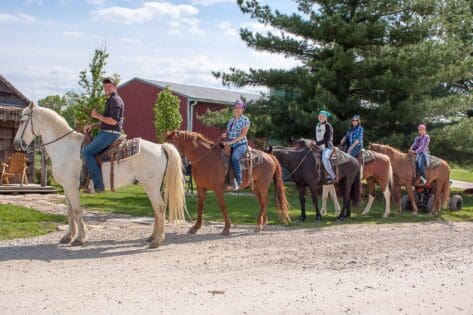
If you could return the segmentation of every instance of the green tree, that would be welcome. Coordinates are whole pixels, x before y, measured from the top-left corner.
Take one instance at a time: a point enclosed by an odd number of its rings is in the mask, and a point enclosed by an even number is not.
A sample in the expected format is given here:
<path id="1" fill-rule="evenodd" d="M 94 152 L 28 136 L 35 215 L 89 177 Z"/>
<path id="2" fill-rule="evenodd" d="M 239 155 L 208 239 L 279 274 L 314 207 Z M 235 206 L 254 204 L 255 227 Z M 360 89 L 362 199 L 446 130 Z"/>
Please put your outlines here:
<path id="1" fill-rule="evenodd" d="M 164 140 L 164 136 L 166 132 L 173 130 L 180 129 L 182 121 L 182 117 L 180 111 L 180 102 L 178 97 L 172 94 L 172 92 L 168 86 L 163 91 L 159 93 L 156 102 L 154 106 L 154 112 L 155 116 L 154 123 L 156 130 L 156 135 L 158 142 L 162 143 Z"/>
<path id="2" fill-rule="evenodd" d="M 81 71 L 79 75 L 79 86 L 83 89 L 79 92 L 69 91 L 66 96 L 70 99 L 71 105 L 64 111 L 63 115 L 72 127 L 87 125 L 96 121 L 90 116 L 93 109 L 95 109 L 100 112 L 103 112 L 106 100 L 102 87 L 102 81 L 105 76 L 105 69 L 109 55 L 104 47 L 99 49 L 95 49 L 94 54 L 88 68 Z M 121 77 L 117 74 L 113 74 L 114 80 L 118 83 Z"/>
<path id="3" fill-rule="evenodd" d="M 62 110 L 66 109 L 69 105 L 68 98 L 67 100 L 66 96 L 60 95 L 50 95 L 52 96 L 47 96 L 44 98 L 40 100 L 38 100 L 38 104 L 39 106 L 49 108 L 55 111 L 59 114 L 61 114 Z"/>
<path id="4" fill-rule="evenodd" d="M 225 85 L 244 86 L 265 86 L 278 93 L 271 93 L 248 110 L 261 117 L 257 133 L 281 139 L 291 136 L 311 136 L 318 111 L 323 108 L 332 112 L 336 143 L 341 137 L 351 116 L 356 113 L 362 115 L 368 141 L 383 137 L 387 140 L 396 139 L 401 135 L 401 146 L 407 146 L 409 133 L 418 122 L 425 120 L 433 121 L 450 110 L 446 104 L 458 95 L 454 90 L 441 88 L 457 82 L 464 82 L 471 78 L 472 60 L 471 47 L 467 47 L 468 34 L 462 37 L 462 33 L 471 34 L 471 6 L 469 0 L 414 0 L 410 1 L 394 0 L 365 1 L 361 0 L 294 0 L 298 6 L 297 13 L 285 14 L 261 4 L 256 0 L 237 0 L 241 12 L 276 30 L 262 34 L 244 28 L 240 30 L 241 39 L 251 48 L 297 59 L 301 64 L 291 69 L 257 69 L 251 68 L 247 71 L 233 68 L 227 73 L 214 73 Z M 436 116 L 432 115 L 435 101 L 438 106 Z M 460 21 L 465 21 L 465 25 L 457 26 Z"/>

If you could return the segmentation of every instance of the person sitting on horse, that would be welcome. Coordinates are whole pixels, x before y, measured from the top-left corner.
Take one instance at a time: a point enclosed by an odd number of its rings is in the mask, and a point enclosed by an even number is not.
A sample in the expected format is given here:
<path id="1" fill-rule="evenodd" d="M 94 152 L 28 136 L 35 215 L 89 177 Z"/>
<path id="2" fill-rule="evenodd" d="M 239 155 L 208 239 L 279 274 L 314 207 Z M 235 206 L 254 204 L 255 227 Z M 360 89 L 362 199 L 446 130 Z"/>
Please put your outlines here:
<path id="1" fill-rule="evenodd" d="M 100 128 L 101 130 L 83 150 L 83 155 L 87 169 L 91 176 L 94 184 L 94 189 L 96 193 L 104 192 L 104 185 L 101 171 L 97 163 L 95 156 L 109 146 L 120 136 L 123 125 L 124 102 L 117 92 L 116 84 L 114 78 L 108 77 L 103 80 L 103 89 L 106 96 L 108 98 L 105 105 L 105 109 L 103 114 L 98 113 L 94 108 L 90 116 L 100 121 L 95 124 L 86 125 L 83 129 L 84 133 L 90 133 L 93 128 Z"/>
<path id="2" fill-rule="evenodd" d="M 420 182 L 421 180 L 421 184 L 425 184 L 427 180 L 426 173 L 426 165 L 428 168 L 430 164 L 429 149 L 430 138 L 426 131 L 426 125 L 421 123 L 418 127 L 418 131 L 419 135 L 415 138 L 414 142 L 410 148 L 408 153 L 416 154 L 416 161 L 417 167 L 421 175 Z"/>
<path id="3" fill-rule="evenodd" d="M 243 115 L 243 113 L 246 108 L 246 104 L 242 101 L 238 100 L 234 105 L 233 112 L 233 116 L 228 122 L 226 131 L 223 135 L 227 140 L 222 144 L 231 146 L 231 160 L 235 178 L 234 179 L 234 190 L 238 190 L 242 182 L 242 173 L 240 165 L 240 158 L 244 155 L 248 148 L 247 134 L 250 126 L 250 121 L 248 117 Z"/>
<path id="4" fill-rule="evenodd" d="M 360 116 L 358 115 L 354 115 L 351 120 L 351 127 L 347 131 L 345 137 L 340 141 L 343 146 L 345 143 L 348 148 L 347 153 L 356 158 L 359 154 L 363 148 L 363 143 L 364 129 L 361 125 Z"/>
<path id="5" fill-rule="evenodd" d="M 333 151 L 333 128 L 327 120 L 331 114 L 327 111 L 321 110 L 318 115 L 319 122 L 316 126 L 315 131 L 315 141 L 317 146 L 320 150 L 322 155 L 322 163 L 324 167 L 328 174 L 326 180 L 326 184 L 333 184 L 335 178 L 335 174 L 332 168 L 330 161 L 330 157 Z"/>

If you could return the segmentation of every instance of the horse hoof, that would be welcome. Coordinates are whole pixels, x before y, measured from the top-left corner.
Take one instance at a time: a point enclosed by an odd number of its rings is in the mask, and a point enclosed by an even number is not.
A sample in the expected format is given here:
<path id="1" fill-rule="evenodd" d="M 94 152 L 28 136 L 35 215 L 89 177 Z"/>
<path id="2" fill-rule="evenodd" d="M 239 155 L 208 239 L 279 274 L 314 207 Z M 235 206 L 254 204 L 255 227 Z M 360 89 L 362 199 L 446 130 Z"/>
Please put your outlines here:
<path id="1" fill-rule="evenodd" d="M 152 235 L 146 239 L 146 242 L 151 242 L 156 238 L 154 237 L 153 237 Z"/>
<path id="2" fill-rule="evenodd" d="M 345 223 L 345 221 L 347 217 L 348 216 L 340 216 L 339 215 L 338 220 L 343 223 L 344 221 Z"/>
<path id="3" fill-rule="evenodd" d="M 62 244 L 68 244 L 72 241 L 72 237 L 68 236 L 64 236 L 64 237 L 60 239 L 59 243 Z"/>
<path id="4" fill-rule="evenodd" d="M 224 228 L 221 233 L 222 236 L 226 236 L 230 235 L 230 229 L 228 228 Z"/>
<path id="5" fill-rule="evenodd" d="M 194 227 L 193 227 L 189 229 L 187 233 L 188 234 L 196 234 L 198 229 L 197 229 Z"/>
<path id="6" fill-rule="evenodd" d="M 153 241 L 149 243 L 149 248 L 152 249 L 158 248 L 160 245 L 160 243 L 156 241 Z"/>
<path id="7" fill-rule="evenodd" d="M 387 214 L 385 214 L 381 217 L 384 219 L 388 218 L 390 216 Z"/>
<path id="8" fill-rule="evenodd" d="M 84 245 L 84 241 L 79 239 L 74 240 L 71 244 L 71 246 L 80 246 Z"/>
<path id="9" fill-rule="evenodd" d="M 262 231 L 263 229 L 264 228 L 260 225 L 258 225 L 257 227 L 256 225 L 255 232 L 256 233 L 258 233 Z"/>
<path id="10" fill-rule="evenodd" d="M 306 220 L 306 216 L 299 216 L 297 219 L 297 221 L 305 222 Z"/>
<path id="11" fill-rule="evenodd" d="M 368 211 L 364 211 L 360 214 L 363 216 L 369 215 L 368 214 L 369 212 Z"/>
<path id="12" fill-rule="evenodd" d="M 322 218 L 321 215 L 316 215 L 315 222 L 318 223 L 320 222 Z"/>

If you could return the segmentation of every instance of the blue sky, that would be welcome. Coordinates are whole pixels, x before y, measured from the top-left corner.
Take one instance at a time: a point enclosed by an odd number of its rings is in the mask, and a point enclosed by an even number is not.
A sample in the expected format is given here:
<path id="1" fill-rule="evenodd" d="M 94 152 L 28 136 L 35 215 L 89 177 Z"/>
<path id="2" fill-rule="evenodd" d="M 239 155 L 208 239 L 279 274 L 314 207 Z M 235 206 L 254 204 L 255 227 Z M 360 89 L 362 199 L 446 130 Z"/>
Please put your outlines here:
<path id="1" fill-rule="evenodd" d="M 211 71 L 221 71 L 233 66 L 244 69 L 251 67 L 264 68 L 290 68 L 298 63 L 294 60 L 272 54 L 256 52 L 246 47 L 239 37 L 238 30 L 241 26 L 264 32 L 269 28 L 242 14 L 235 2 L 230 0 L 165 0 L 159 1 L 117 0 L 0 0 L 0 26 L 3 42 L 0 48 L 0 72 L 28 97 L 36 101 L 44 96 L 63 93 L 69 90 L 77 90 L 78 73 L 87 66 L 95 49 L 105 43 L 110 56 L 106 70 L 109 74 L 120 73 L 123 82 L 135 77 L 216 87 L 221 87 L 221 83 L 211 76 Z M 289 0 L 263 1 L 284 12 L 293 12 L 296 6 Z"/>

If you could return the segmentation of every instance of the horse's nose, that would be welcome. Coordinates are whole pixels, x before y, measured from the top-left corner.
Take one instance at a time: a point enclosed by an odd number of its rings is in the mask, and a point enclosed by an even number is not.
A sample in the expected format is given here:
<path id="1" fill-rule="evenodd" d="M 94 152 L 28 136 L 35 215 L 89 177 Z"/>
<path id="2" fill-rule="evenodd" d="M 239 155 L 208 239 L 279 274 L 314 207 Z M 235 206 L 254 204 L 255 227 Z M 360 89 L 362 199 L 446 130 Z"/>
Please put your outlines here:
<path id="1" fill-rule="evenodd" d="M 13 145 L 16 151 L 17 150 L 21 150 L 22 148 L 22 144 L 21 142 L 23 141 L 19 140 L 14 140 Z"/>

